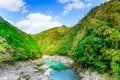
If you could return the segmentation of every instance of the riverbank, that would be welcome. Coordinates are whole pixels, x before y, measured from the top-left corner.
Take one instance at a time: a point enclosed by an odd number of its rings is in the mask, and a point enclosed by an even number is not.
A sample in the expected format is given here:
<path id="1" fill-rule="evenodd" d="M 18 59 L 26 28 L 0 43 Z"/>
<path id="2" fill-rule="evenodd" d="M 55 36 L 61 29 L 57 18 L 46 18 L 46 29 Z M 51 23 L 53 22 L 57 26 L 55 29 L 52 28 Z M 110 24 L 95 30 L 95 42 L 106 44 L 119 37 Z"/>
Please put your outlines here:
<path id="1" fill-rule="evenodd" d="M 40 64 L 44 62 L 44 60 L 50 58 L 48 59 L 53 59 L 62 63 L 67 67 L 72 68 L 74 67 L 74 64 L 73 59 L 72 61 L 69 57 L 63 56 L 49 56 L 45 55 L 40 59 L 25 61 L 20 61 L 16 62 L 13 64 L 12 65 L 3 63 L 0 64 L 0 80 L 51 80 L 48 78 L 50 78 L 49 76 L 52 70 L 52 69 L 49 68 L 50 65 L 46 64 Z M 99 74 L 96 72 L 91 72 L 87 70 L 83 72 L 81 71 L 83 70 L 78 69 L 77 71 L 79 72 L 79 76 L 82 77 L 82 80 L 106 80 L 103 75 Z"/>

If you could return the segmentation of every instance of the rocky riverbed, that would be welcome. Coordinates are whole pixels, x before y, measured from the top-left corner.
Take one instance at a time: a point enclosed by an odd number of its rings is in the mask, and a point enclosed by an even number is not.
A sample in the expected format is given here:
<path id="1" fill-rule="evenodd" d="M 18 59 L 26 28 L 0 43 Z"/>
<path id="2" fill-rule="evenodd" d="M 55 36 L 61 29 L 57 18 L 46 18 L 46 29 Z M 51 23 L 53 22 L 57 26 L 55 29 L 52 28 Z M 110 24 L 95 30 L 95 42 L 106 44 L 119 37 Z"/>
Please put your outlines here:
<path id="1" fill-rule="evenodd" d="M 25 61 L 20 61 L 16 62 L 13 64 L 9 64 L 1 63 L 0 66 L 0 80 L 50 80 L 50 75 L 52 71 L 51 67 L 50 69 L 50 64 L 43 64 L 46 59 L 49 59 L 58 61 L 62 63 L 68 68 L 71 69 L 69 68 L 73 68 L 74 64 L 74 63 L 69 57 L 63 56 L 48 56 L 46 55 L 44 56 L 40 59 Z M 78 69 L 79 75 L 79 76 L 83 78 L 80 80 L 106 80 L 103 75 L 96 73 L 98 72 L 91 72 L 87 70 L 83 72 Z M 68 70 L 66 70 L 69 72 L 72 72 Z M 63 73 L 64 75 L 64 70 Z M 58 80 L 60 80 L 59 78 Z M 62 78 L 61 80 L 63 80 Z"/>

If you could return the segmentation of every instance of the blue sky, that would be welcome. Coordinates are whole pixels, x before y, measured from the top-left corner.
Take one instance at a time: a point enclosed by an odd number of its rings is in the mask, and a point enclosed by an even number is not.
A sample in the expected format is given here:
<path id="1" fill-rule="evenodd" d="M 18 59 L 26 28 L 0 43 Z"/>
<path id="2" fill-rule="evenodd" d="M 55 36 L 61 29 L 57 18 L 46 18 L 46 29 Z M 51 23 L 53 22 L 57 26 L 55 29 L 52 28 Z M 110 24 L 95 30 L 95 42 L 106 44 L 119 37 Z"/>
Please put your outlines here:
<path id="1" fill-rule="evenodd" d="M 1 16 L 6 20 L 10 22 L 12 24 L 16 26 L 23 31 L 27 32 L 25 33 L 33 34 L 38 33 L 44 30 L 46 30 L 50 28 L 52 28 L 56 26 L 66 25 L 70 27 L 75 25 L 78 21 L 84 17 L 86 13 L 87 13 L 94 7 L 109 0 L 0 0 L 0 16 Z"/>

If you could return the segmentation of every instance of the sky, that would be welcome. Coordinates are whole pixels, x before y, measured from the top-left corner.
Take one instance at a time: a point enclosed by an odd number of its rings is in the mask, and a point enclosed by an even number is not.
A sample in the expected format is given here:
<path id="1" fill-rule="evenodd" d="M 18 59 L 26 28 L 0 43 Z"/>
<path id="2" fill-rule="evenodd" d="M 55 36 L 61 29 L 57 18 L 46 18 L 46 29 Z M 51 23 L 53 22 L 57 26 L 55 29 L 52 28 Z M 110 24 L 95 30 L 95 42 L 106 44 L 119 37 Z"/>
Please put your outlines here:
<path id="1" fill-rule="evenodd" d="M 57 27 L 62 26 L 60 25 L 65 25 L 69 27 L 71 27 L 78 23 L 90 10 L 96 6 L 97 6 L 109 0 L 0 0 L 0 16 L 4 18 L 6 20 L 13 25 L 17 27 L 21 30 L 29 34 L 35 34 L 41 32 L 50 28 Z"/>

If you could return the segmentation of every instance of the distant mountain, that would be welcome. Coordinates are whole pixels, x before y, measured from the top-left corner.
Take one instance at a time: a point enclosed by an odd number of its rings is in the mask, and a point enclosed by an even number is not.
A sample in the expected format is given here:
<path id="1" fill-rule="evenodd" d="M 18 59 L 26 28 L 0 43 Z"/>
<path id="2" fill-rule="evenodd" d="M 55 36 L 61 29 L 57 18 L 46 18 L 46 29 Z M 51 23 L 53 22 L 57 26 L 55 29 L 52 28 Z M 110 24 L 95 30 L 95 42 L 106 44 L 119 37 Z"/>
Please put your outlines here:
<path id="1" fill-rule="evenodd" d="M 111 73 L 113 77 L 116 76 L 118 80 L 119 78 L 120 80 L 120 1 L 118 0 L 111 0 L 94 8 L 77 24 L 73 27 L 68 29 L 63 32 L 64 35 L 63 36 L 57 35 L 55 34 L 58 34 L 58 30 L 56 33 L 53 29 L 48 30 L 36 35 L 36 38 L 34 35 L 34 37 L 38 42 L 41 46 L 42 44 L 41 48 L 43 53 L 52 54 L 50 53 L 54 54 L 67 55 L 71 56 L 76 63 L 77 63 L 83 67 L 89 68 L 91 71 L 96 70 L 99 72 L 104 73 L 102 72 L 107 72 Z M 56 28 L 56 30 L 58 29 L 60 28 Z"/>
<path id="2" fill-rule="evenodd" d="M 41 53 L 40 52 L 39 47 L 34 39 L 29 35 L 21 31 L 15 27 L 13 26 L 2 18 L 0 16 L 0 36 L 5 39 L 10 46 L 16 51 L 13 55 L 11 52 L 13 60 L 20 60 L 33 59 L 40 56 Z"/>
<path id="3" fill-rule="evenodd" d="M 63 25 L 62 27 L 56 27 L 42 32 L 34 35 L 32 35 L 35 40 L 36 38 L 36 40 L 40 46 L 41 50 L 42 53 L 45 54 L 51 54 L 51 55 L 55 54 L 57 50 L 57 46 L 61 45 L 60 44 L 61 39 L 65 36 L 65 33 L 66 35 L 69 29 L 68 27 L 67 29 L 67 27 Z"/>

